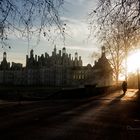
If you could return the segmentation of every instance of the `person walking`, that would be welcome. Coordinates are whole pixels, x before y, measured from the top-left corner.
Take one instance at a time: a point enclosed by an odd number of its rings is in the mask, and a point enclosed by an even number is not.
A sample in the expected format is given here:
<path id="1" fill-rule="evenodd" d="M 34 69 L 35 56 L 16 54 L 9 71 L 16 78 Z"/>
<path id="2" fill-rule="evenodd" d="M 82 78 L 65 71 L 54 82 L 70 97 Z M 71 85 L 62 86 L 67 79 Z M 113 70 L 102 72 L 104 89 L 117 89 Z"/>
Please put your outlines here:
<path id="1" fill-rule="evenodd" d="M 124 96 L 127 90 L 127 82 L 125 81 L 123 81 L 122 86 L 122 87 L 123 92 Z"/>

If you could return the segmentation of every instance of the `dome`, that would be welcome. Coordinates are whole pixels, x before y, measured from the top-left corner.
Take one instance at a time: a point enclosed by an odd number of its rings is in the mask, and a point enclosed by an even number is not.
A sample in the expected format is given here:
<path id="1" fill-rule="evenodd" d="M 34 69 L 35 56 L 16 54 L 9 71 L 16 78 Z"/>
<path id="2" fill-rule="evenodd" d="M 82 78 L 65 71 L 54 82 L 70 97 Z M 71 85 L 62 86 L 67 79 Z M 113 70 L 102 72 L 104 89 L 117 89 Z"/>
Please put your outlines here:
<path id="1" fill-rule="evenodd" d="M 92 67 L 91 64 L 87 64 L 87 67 L 90 68 Z"/>

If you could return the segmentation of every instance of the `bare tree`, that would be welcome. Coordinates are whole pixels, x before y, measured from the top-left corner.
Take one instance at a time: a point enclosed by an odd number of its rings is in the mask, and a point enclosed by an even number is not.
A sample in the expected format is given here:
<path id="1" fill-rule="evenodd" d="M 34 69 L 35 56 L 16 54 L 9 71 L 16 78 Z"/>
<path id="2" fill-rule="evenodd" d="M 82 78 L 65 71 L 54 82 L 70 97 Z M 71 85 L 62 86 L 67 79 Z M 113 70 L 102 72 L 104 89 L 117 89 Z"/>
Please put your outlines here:
<path id="1" fill-rule="evenodd" d="M 49 39 L 51 30 L 55 30 L 55 32 L 57 32 L 61 33 L 62 37 L 64 34 L 65 26 L 60 18 L 60 16 L 59 11 L 62 6 L 64 2 L 64 0 L 0 0 L 0 38 L 2 42 L 7 39 L 7 35 L 10 33 L 15 32 L 21 33 L 19 34 L 23 36 L 21 37 L 28 37 L 29 40 L 31 36 L 36 35 L 39 37 L 41 34 L 45 37 Z"/>
<path id="2" fill-rule="evenodd" d="M 100 42 L 104 45 L 106 45 L 108 51 L 111 59 L 111 63 L 113 67 L 115 75 L 116 82 L 118 81 L 118 77 L 121 70 L 123 60 L 125 57 L 125 76 L 127 81 L 127 58 L 129 51 L 130 51 L 135 48 L 136 45 L 139 41 L 139 37 L 140 27 L 139 22 L 140 4 L 139 6 L 140 1 L 138 0 L 99 0 L 99 6 L 89 14 L 90 18 L 91 35 L 96 34 L 99 38 Z M 91 31 L 95 30 L 94 31 L 94 32 Z"/>

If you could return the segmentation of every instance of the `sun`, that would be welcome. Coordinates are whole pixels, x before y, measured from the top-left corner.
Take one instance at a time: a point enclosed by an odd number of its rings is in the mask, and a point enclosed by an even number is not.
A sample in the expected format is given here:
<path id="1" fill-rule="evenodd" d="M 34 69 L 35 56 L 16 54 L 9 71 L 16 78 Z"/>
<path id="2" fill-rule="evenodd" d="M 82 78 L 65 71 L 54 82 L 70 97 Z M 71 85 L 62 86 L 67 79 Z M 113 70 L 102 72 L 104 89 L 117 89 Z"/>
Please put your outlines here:
<path id="1" fill-rule="evenodd" d="M 139 68 L 140 70 L 140 50 L 136 51 L 129 56 L 127 60 L 128 66 L 127 71 L 128 69 L 128 73 L 135 73 Z"/>

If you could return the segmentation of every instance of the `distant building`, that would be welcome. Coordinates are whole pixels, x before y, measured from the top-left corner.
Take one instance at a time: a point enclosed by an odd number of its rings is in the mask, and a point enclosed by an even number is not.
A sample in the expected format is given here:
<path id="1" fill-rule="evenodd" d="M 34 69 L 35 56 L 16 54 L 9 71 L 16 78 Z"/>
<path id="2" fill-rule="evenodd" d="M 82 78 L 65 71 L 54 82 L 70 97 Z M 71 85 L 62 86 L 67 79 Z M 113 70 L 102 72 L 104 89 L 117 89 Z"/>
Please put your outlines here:
<path id="1" fill-rule="evenodd" d="M 102 49 L 101 56 L 98 60 L 99 61 L 95 61 L 95 65 L 93 67 L 93 72 L 94 78 L 92 79 L 92 83 L 95 83 L 99 86 L 105 86 L 112 85 L 113 81 L 113 71 L 111 66 L 107 58 L 106 57 L 105 52 L 105 48 L 103 45 Z"/>
<path id="2" fill-rule="evenodd" d="M 50 57 L 48 53 L 43 54 L 40 56 L 34 55 L 34 51 L 32 49 L 30 52 L 30 56 L 26 55 L 26 66 L 23 68 L 22 64 L 12 62 L 12 64 L 10 67 L 10 63 L 7 62 L 6 56 L 6 52 L 3 53 L 3 59 L 0 66 L 0 84 L 26 85 L 30 86 L 37 85 L 41 86 L 58 87 L 74 87 L 83 86 L 86 84 L 95 84 L 98 86 L 107 86 L 112 85 L 112 76 L 113 74 L 112 69 L 105 55 L 105 49 L 103 46 L 102 51 L 101 58 L 97 61 L 93 67 L 89 64 L 87 66 L 83 66 L 81 56 L 78 57 L 78 53 L 76 51 L 74 58 L 74 60 L 70 53 L 69 55 L 66 51 L 65 47 L 57 52 L 56 46 L 55 46 L 51 56 Z"/>
<path id="3" fill-rule="evenodd" d="M 50 54 L 45 53 L 45 55 L 42 54 L 41 56 L 34 55 L 34 53 L 32 49 L 30 52 L 30 56 L 27 55 L 26 57 L 26 61 L 27 79 L 27 83 L 30 85 L 37 85 L 56 86 L 69 86 L 71 85 L 71 81 L 70 80 L 72 75 L 71 70 L 71 68 L 76 67 L 82 67 L 82 61 L 80 55 L 78 59 L 78 54 L 76 51 L 74 59 L 72 57 L 71 59 L 71 54 L 67 54 L 65 46 L 61 51 L 60 49 L 58 54 L 55 46 L 51 56 L 48 55 Z"/>
<path id="4" fill-rule="evenodd" d="M 10 64 L 11 63 L 7 62 L 7 55 L 5 51 L 3 54 L 3 59 L 1 63 L 0 68 L 2 70 L 9 70 L 10 68 Z"/>
<path id="5" fill-rule="evenodd" d="M 71 59 L 71 54 L 66 53 L 66 48 L 64 47 L 61 52 L 61 50 L 60 49 L 58 54 L 55 46 L 51 56 L 50 57 L 48 53 L 43 54 L 40 56 L 34 55 L 34 51 L 32 49 L 30 52 L 30 56 L 27 55 L 26 58 L 26 66 L 28 69 L 39 68 L 47 67 L 48 68 L 55 66 L 71 67 L 78 66 L 82 66 L 82 62 L 81 57 L 80 55 L 78 59 L 78 54 L 76 51 L 74 61 L 72 57 Z"/>
<path id="6" fill-rule="evenodd" d="M 102 47 L 101 53 L 101 57 L 97 60 L 99 61 L 95 61 L 95 65 L 93 67 L 89 64 L 86 66 L 78 67 L 74 67 L 73 70 L 73 77 L 75 82 L 72 83 L 79 82 L 82 84 L 94 85 L 95 83 L 95 85 L 100 87 L 101 86 L 109 86 L 113 84 L 113 71 L 109 62 L 107 58 L 106 59 L 105 51 L 105 47 Z"/>

